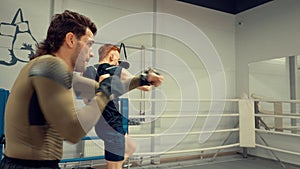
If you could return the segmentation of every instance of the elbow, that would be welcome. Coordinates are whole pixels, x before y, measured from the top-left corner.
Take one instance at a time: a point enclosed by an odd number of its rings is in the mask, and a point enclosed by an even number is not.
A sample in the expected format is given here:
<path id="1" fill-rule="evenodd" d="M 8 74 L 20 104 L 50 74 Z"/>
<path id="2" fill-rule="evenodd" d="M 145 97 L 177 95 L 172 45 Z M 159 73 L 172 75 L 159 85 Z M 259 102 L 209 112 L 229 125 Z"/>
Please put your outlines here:
<path id="1" fill-rule="evenodd" d="M 80 142 L 85 135 L 86 135 L 86 131 L 85 133 L 82 129 L 78 128 L 76 130 L 74 126 L 73 128 L 68 128 L 71 130 L 66 130 L 62 135 L 65 140 L 69 142 L 74 144 Z"/>
<path id="2" fill-rule="evenodd" d="M 69 143 L 75 144 L 81 141 L 81 138 L 69 137 L 71 138 L 67 138 L 66 141 L 71 142 Z"/>
<path id="3" fill-rule="evenodd" d="M 65 136 L 64 139 L 69 142 L 73 144 L 75 144 L 81 141 L 81 140 L 83 136 L 80 135 L 79 137 L 78 133 L 76 134 L 70 134 Z"/>

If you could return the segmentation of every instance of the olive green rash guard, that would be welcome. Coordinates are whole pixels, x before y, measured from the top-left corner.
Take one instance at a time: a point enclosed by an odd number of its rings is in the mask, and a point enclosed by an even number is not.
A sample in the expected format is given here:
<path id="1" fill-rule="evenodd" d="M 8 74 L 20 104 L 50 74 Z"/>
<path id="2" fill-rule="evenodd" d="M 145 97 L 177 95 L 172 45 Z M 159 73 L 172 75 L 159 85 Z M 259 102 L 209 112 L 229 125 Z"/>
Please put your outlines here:
<path id="1" fill-rule="evenodd" d="M 80 141 L 83 136 L 94 126 L 100 117 L 102 111 L 108 102 L 107 96 L 102 93 L 95 94 L 95 90 L 99 85 L 93 80 L 88 79 L 78 76 L 74 77 L 63 60 L 57 57 L 50 55 L 43 55 L 29 62 L 20 72 L 13 86 L 6 106 L 5 117 L 5 124 L 6 144 L 4 154 L 9 157 L 21 159 L 38 160 L 61 160 L 63 151 L 63 141 L 66 140 L 73 143 Z M 91 101 L 86 105 L 77 110 L 75 109 L 73 86 Z"/>

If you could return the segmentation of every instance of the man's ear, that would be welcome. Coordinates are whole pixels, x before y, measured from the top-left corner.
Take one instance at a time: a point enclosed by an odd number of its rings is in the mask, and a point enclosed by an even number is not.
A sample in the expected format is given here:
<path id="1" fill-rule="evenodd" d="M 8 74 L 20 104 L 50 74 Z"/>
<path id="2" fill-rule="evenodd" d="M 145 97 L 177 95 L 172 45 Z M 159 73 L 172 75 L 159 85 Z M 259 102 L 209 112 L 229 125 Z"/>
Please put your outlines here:
<path id="1" fill-rule="evenodd" d="M 75 41 L 77 40 L 75 35 L 71 32 L 68 32 L 65 37 L 65 41 L 68 46 L 68 47 L 73 48 L 75 45 Z"/>
<path id="2" fill-rule="evenodd" d="M 110 62 L 114 60 L 114 56 L 111 52 L 107 55 L 109 55 L 109 60 Z"/>

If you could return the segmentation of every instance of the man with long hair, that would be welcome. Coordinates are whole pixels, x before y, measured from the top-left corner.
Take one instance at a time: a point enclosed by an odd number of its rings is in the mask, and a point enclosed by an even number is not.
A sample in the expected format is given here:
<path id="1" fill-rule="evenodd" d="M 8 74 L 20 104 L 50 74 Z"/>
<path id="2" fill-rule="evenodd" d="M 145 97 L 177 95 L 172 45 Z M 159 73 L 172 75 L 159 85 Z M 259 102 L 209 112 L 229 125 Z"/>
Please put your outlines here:
<path id="1" fill-rule="evenodd" d="M 31 58 L 30 62 L 23 67 L 18 76 L 11 90 L 6 107 L 5 114 L 5 132 L 6 142 L 4 156 L 0 164 L 0 168 L 10 169 L 21 168 L 59 168 L 59 162 L 62 158 L 64 140 L 74 143 L 78 143 L 85 134 L 93 127 L 99 119 L 107 103 L 112 99 L 123 94 L 128 91 L 137 87 L 146 82 L 159 86 L 162 81 L 162 77 L 154 73 L 150 73 L 145 76 L 138 76 L 134 77 L 127 82 L 122 82 L 118 79 L 108 78 L 104 80 L 99 84 L 93 80 L 73 75 L 73 72 L 83 72 L 88 61 L 93 55 L 92 50 L 92 46 L 97 29 L 94 23 L 87 17 L 78 13 L 66 10 L 62 13 L 54 16 L 49 26 L 46 38 L 43 42 L 39 44 L 35 56 Z M 82 97 L 92 100 L 88 104 L 77 110 L 74 105 L 74 91 Z"/>

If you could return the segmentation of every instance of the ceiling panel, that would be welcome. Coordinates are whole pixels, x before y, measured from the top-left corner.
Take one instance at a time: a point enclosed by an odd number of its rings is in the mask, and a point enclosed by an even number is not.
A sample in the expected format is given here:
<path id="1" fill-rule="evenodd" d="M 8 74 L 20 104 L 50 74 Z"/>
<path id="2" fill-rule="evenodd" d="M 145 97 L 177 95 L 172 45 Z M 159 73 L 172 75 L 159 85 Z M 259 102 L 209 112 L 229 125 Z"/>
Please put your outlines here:
<path id="1" fill-rule="evenodd" d="M 233 14 L 237 14 L 246 10 L 259 6 L 268 2 L 272 1 L 274 0 L 177 0 L 179 1 L 195 5 L 212 9 L 228 13 Z"/>

